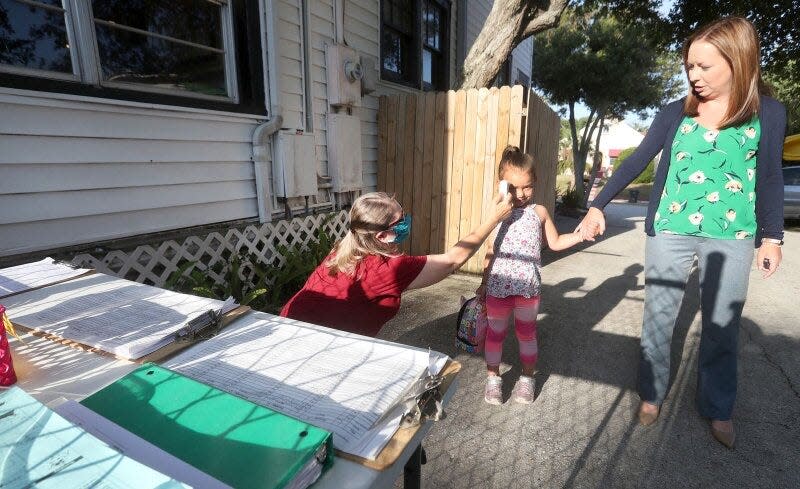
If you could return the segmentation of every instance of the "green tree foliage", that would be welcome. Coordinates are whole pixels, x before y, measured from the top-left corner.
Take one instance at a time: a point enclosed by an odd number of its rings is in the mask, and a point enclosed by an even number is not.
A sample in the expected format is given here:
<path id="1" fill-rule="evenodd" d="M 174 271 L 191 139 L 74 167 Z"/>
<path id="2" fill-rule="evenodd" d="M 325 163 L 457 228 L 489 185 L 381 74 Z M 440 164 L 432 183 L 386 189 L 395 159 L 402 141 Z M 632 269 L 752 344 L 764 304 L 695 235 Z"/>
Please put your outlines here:
<path id="1" fill-rule="evenodd" d="M 786 105 L 787 111 L 787 121 L 788 125 L 787 134 L 796 134 L 800 133 L 800 64 L 795 60 L 791 60 L 784 65 L 774 67 L 765 74 L 766 81 L 773 88 L 775 97 Z"/>
<path id="2" fill-rule="evenodd" d="M 720 0 L 712 2 L 706 2 L 690 0 L 676 0 L 669 14 L 670 31 L 674 48 L 679 48 L 687 37 L 700 27 L 723 16 L 732 15 L 742 16 L 753 22 L 759 34 L 764 72 L 765 78 L 775 91 L 775 97 L 786 105 L 788 112 L 788 130 L 790 134 L 800 132 L 800 67 L 797 60 L 800 56 L 800 2 L 793 0 L 756 1 L 748 0 Z"/>
<path id="3" fill-rule="evenodd" d="M 690 0 L 676 0 L 669 15 L 673 40 L 679 46 L 685 39 L 700 27 L 723 16 L 734 15 L 745 17 L 753 23 L 758 31 L 761 42 L 763 63 L 769 68 L 800 58 L 800 2 L 793 0 L 756 1 L 750 0 L 720 0 L 709 2 Z"/>
<path id="4" fill-rule="evenodd" d="M 626 159 L 636 150 L 636 147 L 631 147 L 621 151 L 616 159 L 613 164 L 614 171 L 618 169 L 624 161 Z"/>
<path id="5" fill-rule="evenodd" d="M 605 15 L 580 9 L 565 12 L 559 27 L 537 35 L 534 45 L 534 67 L 532 80 L 552 103 L 567 106 L 572 144 L 576 192 L 585 197 L 582 175 L 583 169 L 595 129 L 602 126 L 605 119 L 612 117 L 622 118 L 629 112 L 642 113 L 649 109 L 658 107 L 676 96 L 681 89 L 681 82 L 676 78 L 679 71 L 678 59 L 660 47 L 659 40 L 638 23 L 621 22 L 611 15 Z M 584 103 L 590 110 L 584 129 L 579 134 L 574 112 L 577 103 Z M 599 131 L 594 144 L 599 143 Z M 599 158 L 593 163 L 599 167 Z"/>
<path id="6" fill-rule="evenodd" d="M 645 168 L 643 172 L 632 182 L 634 183 L 652 183 L 655 175 L 655 160 L 652 160 Z M 637 148 L 633 147 L 622 150 L 614 163 L 614 170 L 616 171 L 624 162 L 629 157 L 630 157 Z"/>

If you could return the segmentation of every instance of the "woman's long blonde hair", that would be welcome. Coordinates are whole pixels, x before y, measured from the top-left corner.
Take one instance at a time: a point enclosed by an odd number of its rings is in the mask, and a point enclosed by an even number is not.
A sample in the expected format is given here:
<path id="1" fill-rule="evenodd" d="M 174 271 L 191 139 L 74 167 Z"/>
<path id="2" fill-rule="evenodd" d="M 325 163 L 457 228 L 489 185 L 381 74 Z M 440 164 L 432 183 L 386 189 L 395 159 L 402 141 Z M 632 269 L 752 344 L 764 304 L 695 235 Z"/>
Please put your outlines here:
<path id="1" fill-rule="evenodd" d="M 684 68 L 686 68 L 689 48 L 693 42 L 704 41 L 714 46 L 727 62 L 732 72 L 732 85 L 727 111 L 719 127 L 723 128 L 740 125 L 750 120 L 760 107 L 759 94 L 764 93 L 771 93 L 762 80 L 760 65 L 760 45 L 758 35 L 752 23 L 741 17 L 725 17 L 702 27 L 687 39 L 683 47 L 683 56 Z M 691 88 L 684 104 L 684 114 L 697 117 L 700 99 L 694 94 Z"/>
<path id="2" fill-rule="evenodd" d="M 355 276 L 358 265 L 362 259 L 370 255 L 377 255 L 389 257 L 399 255 L 399 251 L 396 245 L 382 242 L 376 238 L 376 234 L 382 231 L 386 231 L 395 220 L 396 213 L 399 206 L 395 199 L 383 192 L 374 192 L 362 195 L 355 200 L 351 208 L 349 216 L 350 220 L 348 233 L 334 246 L 334 252 L 325 263 L 332 274 L 343 273 L 351 276 Z"/>

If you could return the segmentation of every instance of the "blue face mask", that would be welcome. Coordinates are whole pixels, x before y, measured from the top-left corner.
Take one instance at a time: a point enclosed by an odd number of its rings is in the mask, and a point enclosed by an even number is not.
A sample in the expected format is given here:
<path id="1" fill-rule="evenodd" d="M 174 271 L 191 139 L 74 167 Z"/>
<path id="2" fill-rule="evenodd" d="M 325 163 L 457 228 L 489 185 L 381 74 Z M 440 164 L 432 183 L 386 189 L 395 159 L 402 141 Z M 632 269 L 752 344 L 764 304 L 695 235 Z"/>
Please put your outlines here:
<path id="1" fill-rule="evenodd" d="M 395 234 L 395 237 L 392 243 L 401 243 L 409 237 L 411 228 L 412 220 L 411 216 L 409 214 L 405 214 L 402 220 L 390 228 Z"/>

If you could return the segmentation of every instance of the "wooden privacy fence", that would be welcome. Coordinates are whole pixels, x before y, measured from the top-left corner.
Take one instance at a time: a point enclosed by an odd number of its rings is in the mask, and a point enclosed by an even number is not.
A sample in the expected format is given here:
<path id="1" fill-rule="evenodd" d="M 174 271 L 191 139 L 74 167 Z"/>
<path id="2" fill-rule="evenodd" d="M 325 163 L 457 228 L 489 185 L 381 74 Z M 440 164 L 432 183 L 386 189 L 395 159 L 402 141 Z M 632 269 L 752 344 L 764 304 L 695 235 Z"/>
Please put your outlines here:
<path id="1" fill-rule="evenodd" d="M 440 253 L 457 242 L 490 215 L 497 186 L 497 167 L 504 148 L 509 144 L 521 147 L 535 158 L 537 172 L 534 199 L 553 213 L 555 201 L 555 182 L 560 119 L 536 94 L 519 86 L 497 88 L 382 96 L 379 101 L 378 124 L 378 190 L 394 194 L 405 210 L 413 215 L 413 227 L 407 251 L 413 254 Z M 481 273 L 485 246 L 461 270 Z"/>

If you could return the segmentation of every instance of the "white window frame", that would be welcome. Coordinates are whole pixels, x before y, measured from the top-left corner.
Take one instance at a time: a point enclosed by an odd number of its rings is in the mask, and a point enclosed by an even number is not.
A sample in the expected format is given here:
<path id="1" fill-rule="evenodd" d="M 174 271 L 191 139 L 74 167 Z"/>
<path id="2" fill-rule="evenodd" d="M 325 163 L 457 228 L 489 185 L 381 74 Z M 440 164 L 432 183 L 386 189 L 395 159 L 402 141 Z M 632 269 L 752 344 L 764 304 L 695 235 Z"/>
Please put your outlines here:
<path id="1" fill-rule="evenodd" d="M 92 12 L 91 0 L 62 0 L 61 10 L 64 11 L 66 31 L 73 70 L 72 74 L 0 64 L 0 72 L 82 83 L 82 84 L 198 99 L 228 102 L 236 104 L 240 102 L 236 61 L 233 22 L 230 2 L 226 0 L 204 0 L 222 8 L 222 36 L 227 96 L 208 95 L 184 90 L 163 88 L 128 82 L 111 82 L 102 80 L 102 71 L 97 42 L 94 18 Z M 185 41 L 131 28 L 123 29 L 165 39 L 187 45 L 209 48 Z M 49 10 L 58 10 L 58 8 L 32 0 L 15 0 L 21 3 Z"/>

